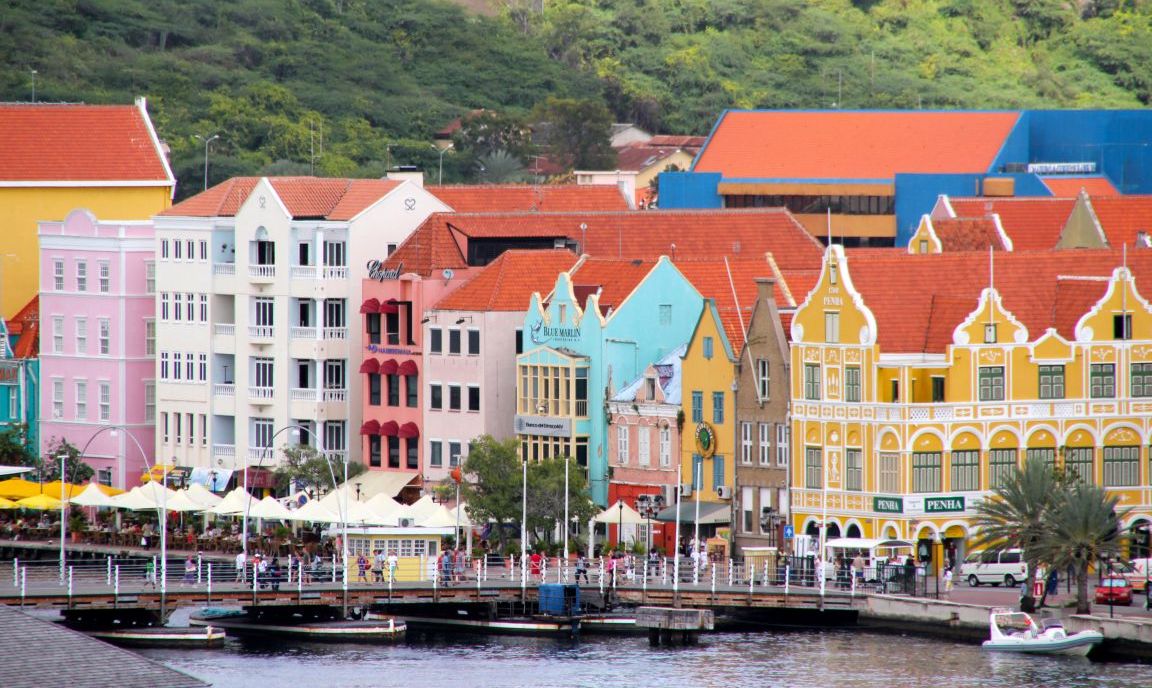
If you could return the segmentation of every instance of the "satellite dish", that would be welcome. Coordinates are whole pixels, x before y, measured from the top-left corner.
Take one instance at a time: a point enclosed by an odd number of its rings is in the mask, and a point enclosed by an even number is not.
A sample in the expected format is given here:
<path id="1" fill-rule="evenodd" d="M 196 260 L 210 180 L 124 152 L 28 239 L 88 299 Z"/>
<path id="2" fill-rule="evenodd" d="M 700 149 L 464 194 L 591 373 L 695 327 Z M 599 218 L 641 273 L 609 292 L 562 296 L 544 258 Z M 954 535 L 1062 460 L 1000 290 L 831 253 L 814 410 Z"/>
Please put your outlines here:
<path id="1" fill-rule="evenodd" d="M 450 280 L 454 277 L 454 272 L 451 268 L 447 268 L 443 270 L 442 275 L 445 280 Z"/>

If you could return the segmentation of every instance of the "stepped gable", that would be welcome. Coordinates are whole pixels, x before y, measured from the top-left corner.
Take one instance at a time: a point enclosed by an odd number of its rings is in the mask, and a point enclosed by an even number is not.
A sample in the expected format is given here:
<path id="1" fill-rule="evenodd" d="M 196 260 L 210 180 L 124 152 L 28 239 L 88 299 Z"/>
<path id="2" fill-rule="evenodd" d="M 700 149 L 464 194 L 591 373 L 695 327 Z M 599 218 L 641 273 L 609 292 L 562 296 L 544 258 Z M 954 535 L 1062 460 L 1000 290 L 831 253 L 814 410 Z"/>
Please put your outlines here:
<path id="1" fill-rule="evenodd" d="M 440 213 L 431 215 L 386 261 L 384 266 L 427 276 L 445 268 L 467 268 L 468 242 L 472 240 L 505 240 L 566 242 L 574 246 L 583 246 L 585 254 L 601 258 L 639 259 L 653 261 L 664 254 L 673 259 L 716 259 L 727 256 L 736 257 L 759 256 L 770 253 L 781 271 L 818 270 L 823 248 L 785 209 L 754 209 L 750 210 L 681 210 L 584 213 Z"/>
<path id="2" fill-rule="evenodd" d="M 728 111 L 721 117 L 692 169 L 696 172 L 720 172 L 728 179 L 852 179 L 889 180 L 901 172 L 936 173 L 968 173 L 988 170 L 1019 118 L 1019 112 L 870 111 Z"/>
<path id="3" fill-rule="evenodd" d="M 1076 202 L 1075 198 L 998 198 L 949 198 L 950 203 L 956 218 L 989 218 L 993 213 L 998 215 L 1005 233 L 1012 242 L 1014 251 L 1028 251 L 1047 250 L 1055 247 Z"/>
<path id="4" fill-rule="evenodd" d="M 484 185 L 460 185 L 426 186 L 425 189 L 458 213 L 489 212 L 538 212 L 621 211 L 630 209 L 629 202 L 615 185 L 532 185 L 488 184 Z"/>
<path id="5" fill-rule="evenodd" d="M 344 221 L 350 220 L 398 187 L 402 182 L 394 180 L 366 179 L 303 177 L 268 177 L 269 181 L 280 200 L 293 218 Z M 234 217 L 261 178 L 257 177 L 234 177 L 165 210 L 159 215 L 174 217 Z"/>
<path id="6" fill-rule="evenodd" d="M 523 311 L 527 309 L 532 293 L 547 293 L 554 286 L 558 274 L 570 270 L 579 258 L 571 251 L 566 249 L 552 250 L 510 250 L 505 252 L 493 262 L 481 269 L 470 279 L 432 306 L 433 310 L 470 311 L 484 312 L 491 311 Z"/>
<path id="7" fill-rule="evenodd" d="M 38 103 L 34 104 L 0 103 L 0 129 L 5 135 L 5 143 L 0 149 L 0 182 L 157 182 L 149 186 L 163 186 L 175 183 L 141 102 L 136 105 L 98 105 Z"/>

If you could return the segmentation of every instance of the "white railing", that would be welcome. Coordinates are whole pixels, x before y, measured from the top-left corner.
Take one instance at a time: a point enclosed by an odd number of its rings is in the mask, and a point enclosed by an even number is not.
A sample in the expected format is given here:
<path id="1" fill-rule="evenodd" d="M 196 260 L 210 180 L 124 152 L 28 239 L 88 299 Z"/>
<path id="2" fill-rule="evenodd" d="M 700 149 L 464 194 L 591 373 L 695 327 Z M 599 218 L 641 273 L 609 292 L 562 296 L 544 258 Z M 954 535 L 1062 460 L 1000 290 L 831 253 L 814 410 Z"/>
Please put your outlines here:
<path id="1" fill-rule="evenodd" d="M 212 454 L 214 457 L 227 458 L 235 457 L 235 444 L 214 444 L 213 447 Z"/>
<path id="2" fill-rule="evenodd" d="M 326 389 L 328 388 L 322 390 L 321 400 L 325 402 L 345 402 L 347 399 L 347 389 Z"/>
<path id="3" fill-rule="evenodd" d="M 274 278 L 276 272 L 275 265 L 268 264 L 270 265 L 249 265 L 249 272 L 251 278 Z"/>
<path id="4" fill-rule="evenodd" d="M 214 334 L 224 336 L 234 336 L 235 332 L 235 323 L 216 323 L 213 327 Z"/>
<path id="5" fill-rule="evenodd" d="M 317 268 L 314 266 L 292 266 L 290 272 L 291 279 L 315 279 L 317 275 Z"/>
<path id="6" fill-rule="evenodd" d="M 249 389 L 249 397 L 254 399 L 269 400 L 273 398 L 274 392 L 274 387 L 265 387 L 251 386 Z"/>
<path id="7" fill-rule="evenodd" d="M 330 460 L 338 462 L 344 462 L 347 457 L 347 450 L 326 450 L 324 453 Z"/>
<path id="8" fill-rule="evenodd" d="M 255 326 L 249 326 L 249 337 L 252 339 L 271 339 L 274 337 L 275 329 L 273 326 Z"/>
<path id="9" fill-rule="evenodd" d="M 266 458 L 270 458 L 272 452 L 271 448 L 259 447 L 249 447 L 248 452 L 248 456 L 249 460 L 258 462 Z"/>
<path id="10" fill-rule="evenodd" d="M 214 395 L 225 396 L 234 396 L 235 392 L 235 388 L 234 384 L 214 384 L 213 389 Z"/>
<path id="11" fill-rule="evenodd" d="M 324 327 L 322 332 L 324 340 L 347 340 L 347 327 Z"/>
<path id="12" fill-rule="evenodd" d="M 290 339 L 316 339 L 317 328 L 313 327 L 290 327 Z"/>
<path id="13" fill-rule="evenodd" d="M 235 276 L 235 263 L 217 263 L 213 265 L 213 274 L 221 276 Z"/>
<path id="14" fill-rule="evenodd" d="M 330 280 L 339 280 L 346 279 L 348 275 L 348 267 L 326 266 L 323 269 L 322 275 L 323 279 Z"/>
<path id="15" fill-rule="evenodd" d="M 317 401 L 317 390 L 310 388 L 298 388 L 290 390 L 290 400 L 297 401 Z"/>

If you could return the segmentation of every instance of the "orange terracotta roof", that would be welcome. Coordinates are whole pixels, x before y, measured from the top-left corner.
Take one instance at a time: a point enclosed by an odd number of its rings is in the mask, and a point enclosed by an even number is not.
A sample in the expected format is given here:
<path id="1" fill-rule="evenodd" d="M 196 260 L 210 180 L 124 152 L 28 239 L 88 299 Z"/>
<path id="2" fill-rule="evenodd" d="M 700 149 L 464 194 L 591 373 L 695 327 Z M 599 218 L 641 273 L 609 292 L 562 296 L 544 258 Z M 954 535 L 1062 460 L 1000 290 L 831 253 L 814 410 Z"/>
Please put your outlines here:
<path id="1" fill-rule="evenodd" d="M 0 131 L 4 131 L 4 145 L 0 147 L 0 182 L 61 181 L 95 182 L 108 181 L 157 182 L 158 186 L 175 184 L 167 168 L 166 162 L 141 108 L 134 105 L 26 104 L 0 104 Z"/>
<path id="2" fill-rule="evenodd" d="M 37 294 L 9 320 L 7 324 L 9 335 L 17 338 L 13 348 L 13 357 L 23 359 L 39 357 L 39 298 Z"/>
<path id="3" fill-rule="evenodd" d="M 987 171 L 1020 116 L 1018 112 L 840 111 L 728 111 L 723 116 L 693 168 L 697 172 L 720 172 L 729 179 L 891 179 L 899 172 L 938 173 L 970 173 Z"/>
<path id="4" fill-rule="evenodd" d="M 956 252 L 920 255 L 848 254 L 847 259 L 851 280 L 876 318 L 878 342 L 884 353 L 943 353 L 951 340 L 953 330 L 977 306 L 980 293 L 989 283 L 988 255 L 984 252 Z M 1107 277 L 1124 262 L 1122 252 L 1116 249 L 1068 249 L 1043 251 L 998 253 L 994 262 L 995 286 L 1002 297 L 1004 307 L 1026 326 L 1033 341 L 1041 335 L 1052 326 L 1066 339 L 1074 339 L 1073 326 L 1104 293 Z M 1137 279 L 1137 288 L 1152 293 L 1152 252 L 1128 251 L 1128 265 Z"/>
<path id="5" fill-rule="evenodd" d="M 1055 247 L 1075 204 L 1075 198 L 950 198 L 949 202 L 956 216 L 962 218 L 985 218 L 994 213 L 998 215 L 1005 233 L 1012 242 L 1014 251 L 1048 250 Z"/>
<path id="6" fill-rule="evenodd" d="M 530 185 L 492 184 L 488 185 L 458 185 L 430 186 L 425 189 L 459 213 L 488 212 L 543 212 L 612 211 L 629 209 L 628 201 L 615 186 L 599 185 Z"/>
<path id="7" fill-rule="evenodd" d="M 610 259 L 587 257 L 570 273 L 574 291 L 582 307 L 586 304 L 588 294 L 599 292 L 599 305 L 602 314 L 606 315 L 621 304 L 649 274 L 655 265 L 655 260 L 644 260 Z"/>
<path id="8" fill-rule="evenodd" d="M 1093 209 L 1111 247 L 1116 248 L 1126 245 L 1130 247 L 1137 246 L 1137 234 L 1142 231 L 1147 235 L 1152 235 L 1152 195 L 1128 195 L 1126 196 L 1103 196 L 1090 198 Z"/>
<path id="9" fill-rule="evenodd" d="M 784 209 L 751 209 L 747 210 L 678 210 L 579 213 L 549 213 L 433 214 L 386 260 L 386 267 L 395 268 L 402 264 L 403 271 L 429 275 L 435 270 L 466 267 L 467 244 L 470 239 L 518 238 L 561 239 L 583 244 L 586 253 L 595 257 L 654 260 L 664 254 L 673 259 L 714 259 L 722 257 L 761 256 L 770 252 L 782 272 L 798 269 L 818 269 L 823 247 Z"/>
<path id="10" fill-rule="evenodd" d="M 746 339 L 745 335 L 757 297 L 756 278 L 779 278 L 767 260 L 742 258 L 727 260 L 686 260 L 677 262 L 676 266 L 704 297 L 713 300 L 730 345 L 737 354 L 741 351 Z M 775 293 L 777 308 L 787 308 L 792 306 L 778 283 Z"/>
<path id="11" fill-rule="evenodd" d="M 388 194 L 403 182 L 392 180 L 304 177 L 268 177 L 276 193 L 294 218 L 320 218 L 337 221 L 348 221 Z M 163 216 L 190 217 L 233 217 L 261 178 L 255 177 L 234 177 L 159 213 Z"/>
<path id="12" fill-rule="evenodd" d="M 656 164 L 681 150 L 677 147 L 656 147 L 641 143 L 634 143 L 617 149 L 617 161 L 616 168 L 620 170 L 641 172 Z"/>
<path id="13" fill-rule="evenodd" d="M 1119 192 L 1106 176 L 1078 177 L 1062 177 L 1045 177 L 1041 179 L 1055 197 L 1074 197 L 1084 190 L 1091 196 L 1117 195 Z"/>
<path id="14" fill-rule="evenodd" d="M 959 218 L 957 219 L 940 219 L 933 222 L 933 228 L 942 245 L 943 251 L 962 251 L 987 250 L 989 246 L 998 251 L 1006 250 L 994 220 L 989 218 Z"/>
<path id="15" fill-rule="evenodd" d="M 690 150 L 694 152 L 700 148 L 706 143 L 707 137 L 701 136 L 671 135 L 655 135 L 644 143 L 649 146 L 658 147 L 667 146 Z"/>
<path id="16" fill-rule="evenodd" d="M 527 309 L 531 296 L 534 292 L 547 293 L 554 287 L 558 274 L 570 269 L 578 258 L 570 249 L 556 250 L 508 250 L 493 262 L 476 272 L 473 277 L 436 303 L 432 308 L 438 310 L 475 311 L 523 311 Z"/>

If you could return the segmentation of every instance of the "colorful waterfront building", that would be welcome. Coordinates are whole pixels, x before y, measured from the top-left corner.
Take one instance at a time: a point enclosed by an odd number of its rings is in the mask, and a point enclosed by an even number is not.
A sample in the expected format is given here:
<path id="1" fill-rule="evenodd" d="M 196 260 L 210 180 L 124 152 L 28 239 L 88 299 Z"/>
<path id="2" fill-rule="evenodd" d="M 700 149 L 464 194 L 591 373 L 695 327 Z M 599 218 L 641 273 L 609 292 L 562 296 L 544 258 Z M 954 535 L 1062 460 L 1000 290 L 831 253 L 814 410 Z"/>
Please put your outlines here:
<path id="1" fill-rule="evenodd" d="M 654 261 L 586 258 L 570 271 L 560 273 L 549 295 L 533 294 L 522 324 L 524 335 L 523 353 L 517 356 L 518 382 L 515 427 L 524 460 L 536 461 L 559 456 L 571 456 L 587 473 L 593 500 L 604 507 L 608 504 L 609 467 L 607 402 L 613 390 L 634 381 L 647 367 L 687 341 L 703 304 L 700 295 L 666 256 Z"/>
<path id="2" fill-rule="evenodd" d="M 1122 525 L 1138 533 L 1152 520 L 1148 445 L 1152 444 L 1152 307 L 1142 293 L 1152 281 L 1152 253 L 1112 249 L 898 255 L 876 252 L 855 254 L 834 245 L 827 250 L 820 279 L 797 310 L 791 325 L 792 406 L 791 525 L 814 541 L 839 536 L 912 538 L 924 559 L 959 561 L 969 547 L 974 506 L 1026 458 L 1036 457 L 1110 490 L 1131 510 Z"/>
<path id="3" fill-rule="evenodd" d="M 646 368 L 641 375 L 612 396 L 607 408 L 613 431 L 608 445 L 610 473 L 608 503 L 622 501 L 645 516 L 654 516 L 676 502 L 680 473 L 678 464 L 683 427 L 681 411 L 681 365 L 686 346 L 680 346 Z M 607 523 L 607 542 L 638 542 L 672 552 L 676 545 L 673 526 L 651 518 L 647 524 L 615 526 Z"/>
<path id="4" fill-rule="evenodd" d="M 100 481 L 123 489 L 138 484 L 141 473 L 154 462 L 156 393 L 155 376 L 156 321 L 154 316 L 156 276 L 154 233 L 152 221 L 101 221 L 85 208 L 70 212 L 62 222 L 40 222 L 40 315 L 45 338 L 40 354 L 45 393 L 41 395 L 40 422 L 40 453 L 44 454 L 61 439 L 83 450 L 85 461 L 96 470 Z M 108 425 L 122 426 L 125 430 L 104 431 Z"/>
<path id="5" fill-rule="evenodd" d="M 40 284 L 38 237 L 39 221 L 61 221 L 76 208 L 86 208 L 98 217 L 144 220 L 170 206 L 176 184 L 163 147 L 151 122 L 144 98 L 138 98 L 134 105 L 92 105 L 65 103 L 0 103 L 0 131 L 5 132 L 5 144 L 0 150 L 0 226 L 5 227 L 0 242 L 0 315 L 9 317 L 36 295 Z"/>
<path id="6" fill-rule="evenodd" d="M 25 446 L 33 453 L 39 450 L 39 396 L 40 392 L 39 355 L 39 297 L 34 297 L 10 320 L 0 319 L 0 429 L 22 428 Z"/>

